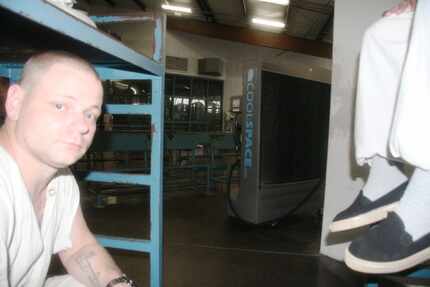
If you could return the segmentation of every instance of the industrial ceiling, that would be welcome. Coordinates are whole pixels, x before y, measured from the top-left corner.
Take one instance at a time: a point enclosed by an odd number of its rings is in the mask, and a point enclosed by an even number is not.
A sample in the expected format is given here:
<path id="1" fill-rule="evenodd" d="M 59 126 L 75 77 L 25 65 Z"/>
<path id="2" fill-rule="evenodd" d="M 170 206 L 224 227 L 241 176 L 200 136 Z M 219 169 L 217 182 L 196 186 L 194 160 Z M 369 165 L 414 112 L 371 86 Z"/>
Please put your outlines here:
<path id="1" fill-rule="evenodd" d="M 90 14 L 102 14 L 107 15 L 112 14 L 160 11 L 161 4 L 166 4 L 189 7 L 193 10 L 191 14 L 167 12 L 168 18 L 168 29 L 182 30 L 185 32 L 201 34 L 206 36 L 231 40 L 239 34 L 247 34 L 246 39 L 253 39 L 249 43 L 258 45 L 260 40 L 261 45 L 310 54 L 330 58 L 333 29 L 334 0 L 291 0 L 287 6 L 270 3 L 259 0 L 174 0 L 170 1 L 158 0 L 78 0 L 76 7 L 85 10 Z M 285 28 L 268 28 L 250 23 L 253 17 L 285 22 Z M 313 52 L 317 50 L 326 50 L 321 53 Z M 269 43 L 266 36 L 272 37 Z"/>

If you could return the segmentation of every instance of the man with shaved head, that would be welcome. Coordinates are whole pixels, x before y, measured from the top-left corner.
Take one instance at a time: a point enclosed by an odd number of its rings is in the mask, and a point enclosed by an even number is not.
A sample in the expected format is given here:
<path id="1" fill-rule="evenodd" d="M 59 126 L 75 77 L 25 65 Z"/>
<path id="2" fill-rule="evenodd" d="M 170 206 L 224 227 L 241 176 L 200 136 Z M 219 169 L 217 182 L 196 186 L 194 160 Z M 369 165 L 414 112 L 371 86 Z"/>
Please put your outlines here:
<path id="1" fill-rule="evenodd" d="M 77 183 L 68 167 L 82 157 L 91 144 L 96 128 L 96 122 L 101 113 L 103 94 L 101 82 L 93 67 L 84 60 L 71 54 L 63 52 L 51 51 L 35 55 L 26 62 L 19 83 L 9 85 L 5 102 L 5 121 L 0 131 L 0 286 L 39 287 L 43 286 L 78 287 L 114 287 L 136 286 L 117 266 L 104 248 L 99 245 L 87 226 L 79 204 L 79 191 Z M 57 253 L 68 274 L 45 279 L 52 255 Z"/>

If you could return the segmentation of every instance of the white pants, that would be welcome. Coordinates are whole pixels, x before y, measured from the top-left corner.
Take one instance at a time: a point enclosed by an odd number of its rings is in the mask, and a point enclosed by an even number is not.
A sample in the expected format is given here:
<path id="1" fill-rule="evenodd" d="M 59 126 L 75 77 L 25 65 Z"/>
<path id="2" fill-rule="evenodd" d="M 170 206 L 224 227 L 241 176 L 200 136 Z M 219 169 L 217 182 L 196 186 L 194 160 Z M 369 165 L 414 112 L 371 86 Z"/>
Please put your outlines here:
<path id="1" fill-rule="evenodd" d="M 429 32 L 430 22 L 430 0 L 419 0 L 417 3 L 417 8 L 414 19 L 407 55 L 405 62 L 397 100 L 395 115 L 392 128 L 389 148 L 391 152 L 395 157 L 399 157 L 413 165 L 426 170 L 430 170 L 430 53 L 430 36 Z"/>
<path id="2" fill-rule="evenodd" d="M 62 275 L 60 276 L 56 276 L 48 278 L 45 283 L 44 287 L 85 287 L 84 285 L 79 282 L 70 275 Z"/>
<path id="3" fill-rule="evenodd" d="M 407 13 L 396 16 L 384 17 L 371 26 L 365 33 L 360 58 L 360 65 L 357 92 L 355 128 L 355 151 L 357 163 L 361 165 L 369 161 L 376 155 L 388 158 L 398 158 L 424 169 L 430 169 L 430 53 L 430 35 L 427 31 L 430 26 L 430 0 L 419 0 L 416 13 Z"/>

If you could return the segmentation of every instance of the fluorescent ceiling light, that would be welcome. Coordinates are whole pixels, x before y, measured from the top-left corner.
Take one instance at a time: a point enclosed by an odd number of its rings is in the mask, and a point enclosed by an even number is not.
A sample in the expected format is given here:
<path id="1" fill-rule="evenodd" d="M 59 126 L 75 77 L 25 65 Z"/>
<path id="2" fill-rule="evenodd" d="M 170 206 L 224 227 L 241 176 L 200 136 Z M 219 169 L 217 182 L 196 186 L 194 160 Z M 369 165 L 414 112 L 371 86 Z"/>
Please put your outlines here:
<path id="1" fill-rule="evenodd" d="M 192 13 L 192 12 L 191 8 L 187 7 L 172 5 L 166 4 L 162 4 L 162 6 L 161 7 L 166 10 L 174 11 L 175 12 Z"/>
<path id="2" fill-rule="evenodd" d="M 289 5 L 289 2 L 291 1 L 287 0 L 259 0 L 262 2 L 266 2 L 275 4 L 284 5 L 284 6 Z"/>
<path id="3" fill-rule="evenodd" d="M 259 18 L 252 18 L 252 23 L 257 24 L 269 26 L 279 28 L 285 28 L 285 23 L 283 22 L 270 20 Z"/>

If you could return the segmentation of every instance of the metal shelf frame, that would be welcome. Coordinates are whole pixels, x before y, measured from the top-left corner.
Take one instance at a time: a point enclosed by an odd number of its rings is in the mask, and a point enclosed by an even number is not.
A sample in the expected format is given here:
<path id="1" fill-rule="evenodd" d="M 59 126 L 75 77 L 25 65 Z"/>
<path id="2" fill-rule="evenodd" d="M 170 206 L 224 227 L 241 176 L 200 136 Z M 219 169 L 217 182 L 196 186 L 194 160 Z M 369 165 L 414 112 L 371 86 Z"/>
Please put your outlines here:
<path id="1" fill-rule="evenodd" d="M 1 39 L 0 44 L 0 76 L 8 77 L 13 81 L 17 81 L 21 73 L 23 63 L 28 54 L 21 55 L 22 48 L 36 52 L 40 50 L 61 49 L 77 54 L 92 63 L 103 80 L 150 80 L 152 89 L 152 103 L 143 105 L 106 105 L 105 110 L 110 114 L 150 115 L 152 128 L 151 141 L 151 173 L 146 175 L 107 172 L 90 172 L 86 177 L 87 181 L 125 183 L 136 185 L 150 186 L 150 239 L 145 239 L 118 237 L 103 235 L 97 235 L 98 241 L 106 247 L 149 253 L 150 261 L 150 287 L 163 287 L 163 203 L 162 199 L 164 128 L 164 65 L 142 55 L 127 47 L 117 40 L 72 16 L 43 0 L 0 0 L 0 23 L 10 26 L 15 25 L 22 34 L 15 32 L 7 34 L 12 44 L 8 44 L 8 39 Z M 165 18 L 161 17 L 161 21 L 157 22 L 157 28 L 155 32 L 156 45 L 160 50 L 154 54 L 159 55 L 164 45 Z M 39 44 L 28 39 L 29 34 L 36 39 L 46 37 L 47 33 L 51 39 L 59 39 L 54 45 L 50 42 Z M 12 54 L 17 45 L 21 50 L 17 49 L 17 55 Z M 28 42 L 28 47 L 24 46 Z"/>
<path id="2" fill-rule="evenodd" d="M 164 76 L 164 66 L 126 46 L 117 40 L 82 21 L 61 10 L 55 6 L 43 0 L 1 0 L 0 5 L 3 9 L 0 21 L 0 23 L 11 25 L 10 20 L 19 20 L 24 27 L 19 27 L 21 33 L 27 33 L 25 41 L 29 41 L 35 37 L 36 40 L 31 48 L 38 46 L 35 42 L 42 39 L 47 35 L 32 35 L 33 33 L 42 32 L 49 35 L 54 40 L 58 37 L 59 41 L 43 42 L 40 45 L 46 49 L 59 48 L 63 48 L 70 51 L 69 47 L 62 47 L 67 40 L 66 44 L 73 44 L 86 49 L 71 51 L 87 59 L 93 63 L 114 66 L 118 66 L 135 69 L 141 72 L 158 76 Z M 158 43 L 157 47 L 161 50 L 163 46 Z M 163 41 L 161 37 L 156 37 L 156 40 Z M 6 17 L 13 14 L 13 18 Z M 14 18 L 15 14 L 20 18 Z M 157 33 L 163 33 L 160 29 Z M 17 43 L 22 45 L 22 41 Z M 15 43 L 17 39 L 13 39 Z"/>

